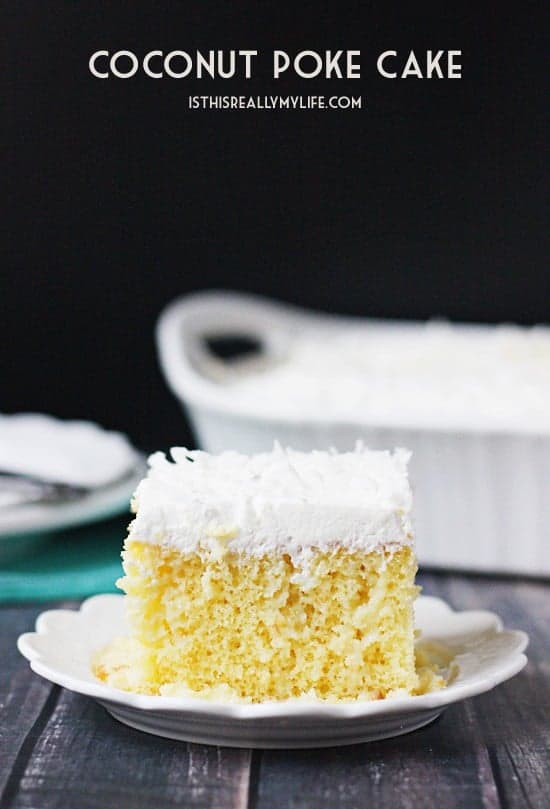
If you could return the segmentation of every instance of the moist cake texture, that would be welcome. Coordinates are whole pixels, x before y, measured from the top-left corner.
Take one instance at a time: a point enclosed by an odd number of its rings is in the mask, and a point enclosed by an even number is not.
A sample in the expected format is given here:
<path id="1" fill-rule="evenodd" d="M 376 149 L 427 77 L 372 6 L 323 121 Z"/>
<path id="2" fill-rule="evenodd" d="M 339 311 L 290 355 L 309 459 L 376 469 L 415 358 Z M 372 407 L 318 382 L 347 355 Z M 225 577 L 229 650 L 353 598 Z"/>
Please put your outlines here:
<path id="1" fill-rule="evenodd" d="M 413 693 L 434 679 L 415 670 L 413 612 L 416 567 L 410 518 L 411 494 L 407 478 L 408 451 L 375 452 L 358 445 L 353 453 L 297 452 L 276 446 L 272 452 L 251 456 L 228 452 L 215 456 L 182 448 L 171 449 L 172 461 L 159 452 L 150 458 L 150 471 L 138 488 L 133 505 L 136 514 L 123 550 L 124 577 L 117 583 L 124 591 L 130 633 L 97 654 L 93 663 L 95 675 L 114 687 L 147 694 L 179 695 L 252 702 L 305 697 L 333 701 L 380 698 Z"/>

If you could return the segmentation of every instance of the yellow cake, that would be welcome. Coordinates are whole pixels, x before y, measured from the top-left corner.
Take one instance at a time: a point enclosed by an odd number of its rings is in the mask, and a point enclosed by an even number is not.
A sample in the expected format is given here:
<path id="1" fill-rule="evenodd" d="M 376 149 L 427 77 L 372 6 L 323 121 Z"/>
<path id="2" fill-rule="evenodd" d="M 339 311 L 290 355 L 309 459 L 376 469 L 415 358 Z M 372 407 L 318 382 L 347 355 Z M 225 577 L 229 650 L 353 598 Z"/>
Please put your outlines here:
<path id="1" fill-rule="evenodd" d="M 409 454 L 405 451 L 373 452 L 359 446 L 352 453 L 296 452 L 275 447 L 273 452 L 250 456 L 227 452 L 217 456 L 178 448 L 171 450 L 172 461 L 159 452 L 151 457 L 149 473 L 137 490 L 134 505 L 135 515 L 123 553 L 124 576 L 117 584 L 124 590 L 130 633 L 97 654 L 93 664 L 95 675 L 113 687 L 147 694 L 180 695 L 253 702 L 294 698 L 313 698 L 333 701 L 380 698 L 416 692 L 421 684 L 433 686 L 433 677 L 415 670 L 413 612 L 416 567 L 410 521 L 411 497 L 406 471 Z"/>

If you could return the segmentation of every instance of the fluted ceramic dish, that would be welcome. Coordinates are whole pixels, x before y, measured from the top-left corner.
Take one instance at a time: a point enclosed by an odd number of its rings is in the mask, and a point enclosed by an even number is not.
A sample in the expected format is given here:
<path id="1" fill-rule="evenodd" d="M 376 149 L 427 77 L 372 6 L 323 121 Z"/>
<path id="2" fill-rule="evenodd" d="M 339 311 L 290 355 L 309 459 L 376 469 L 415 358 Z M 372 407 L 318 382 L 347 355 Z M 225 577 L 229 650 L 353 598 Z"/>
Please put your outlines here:
<path id="1" fill-rule="evenodd" d="M 216 702 L 198 699 L 136 695 L 108 687 L 95 678 L 90 667 L 92 654 L 116 636 L 126 634 L 122 595 L 100 595 L 86 600 L 79 611 L 55 610 L 42 613 L 36 622 L 36 631 L 19 637 L 18 647 L 37 674 L 74 692 L 94 698 L 116 719 L 133 728 L 167 738 L 224 746 L 267 748 L 306 748 L 360 743 L 404 734 L 425 726 L 436 718 L 448 705 L 487 691 L 518 673 L 526 663 L 525 650 L 528 640 L 524 632 L 505 630 L 496 614 L 483 611 L 455 612 L 439 598 L 420 596 L 416 604 L 416 624 L 424 639 L 441 643 L 453 653 L 455 673 L 451 682 L 443 690 L 420 696 L 337 704 L 309 701 L 292 701 L 251 704 Z"/>
<path id="2" fill-rule="evenodd" d="M 312 312 L 250 295 L 226 292 L 206 292 L 178 299 L 163 312 L 158 322 L 157 339 L 160 360 L 167 382 L 189 415 L 201 448 L 214 452 L 232 449 L 248 453 L 271 450 L 274 440 L 299 450 L 336 448 L 341 451 L 352 449 L 359 438 L 373 450 L 404 446 L 413 452 L 409 474 L 414 491 L 417 552 L 421 564 L 446 568 L 550 576 L 550 496 L 550 434 L 538 433 L 526 418 L 520 433 L 491 429 L 491 424 L 456 424 L 450 416 L 437 427 L 416 423 L 405 399 L 402 403 L 402 419 L 392 424 L 329 420 L 316 411 L 299 418 L 276 412 L 260 414 L 243 404 L 228 385 L 239 374 L 253 374 L 260 368 L 283 359 L 294 336 L 309 331 L 321 336 L 321 344 L 328 333 L 334 334 L 363 325 L 371 335 L 388 333 L 411 334 L 425 325 L 420 323 L 349 318 Z M 259 349 L 244 362 L 224 362 L 209 349 L 209 339 L 228 337 L 250 337 Z M 495 326 L 468 325 L 455 328 L 485 334 Z"/>

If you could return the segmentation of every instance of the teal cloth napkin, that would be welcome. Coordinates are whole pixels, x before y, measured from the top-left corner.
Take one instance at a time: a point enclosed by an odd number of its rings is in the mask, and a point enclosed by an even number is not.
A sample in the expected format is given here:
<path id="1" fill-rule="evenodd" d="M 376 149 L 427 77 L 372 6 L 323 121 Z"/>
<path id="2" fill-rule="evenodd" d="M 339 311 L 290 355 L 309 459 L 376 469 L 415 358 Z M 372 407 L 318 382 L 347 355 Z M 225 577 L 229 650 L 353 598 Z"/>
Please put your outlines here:
<path id="1" fill-rule="evenodd" d="M 79 598 L 102 592 L 120 592 L 113 583 L 122 573 L 120 553 L 128 522 L 128 514 L 118 518 L 84 527 L 48 534 L 38 537 L 24 537 L 1 540 L 0 554 L 0 602 L 32 601 Z"/>

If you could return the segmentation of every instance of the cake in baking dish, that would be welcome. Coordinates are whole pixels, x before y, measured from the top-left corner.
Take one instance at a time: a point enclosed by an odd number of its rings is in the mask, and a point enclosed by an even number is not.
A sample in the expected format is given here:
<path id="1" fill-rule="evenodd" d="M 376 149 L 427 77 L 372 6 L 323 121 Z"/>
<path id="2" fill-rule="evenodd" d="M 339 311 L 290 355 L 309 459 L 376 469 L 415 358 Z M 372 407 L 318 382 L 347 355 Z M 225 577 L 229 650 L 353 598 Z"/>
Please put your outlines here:
<path id="1" fill-rule="evenodd" d="M 310 328 L 305 318 L 303 327 L 287 335 L 282 351 L 261 354 L 254 365 L 249 359 L 236 364 L 216 390 L 224 409 L 230 406 L 255 417 L 298 420 L 326 423 L 335 421 L 389 427 L 513 432 L 519 434 L 550 431 L 550 329 L 545 327 L 459 325 L 441 322 L 418 323 L 366 320 L 352 326 L 348 323 L 338 328 Z"/>
<path id="2" fill-rule="evenodd" d="M 370 451 L 358 445 L 352 452 L 298 452 L 276 446 L 272 452 L 248 456 L 228 451 L 217 456 L 181 448 L 171 449 L 171 460 L 158 452 L 150 458 L 150 471 L 137 490 L 133 505 L 136 514 L 123 550 L 124 577 L 117 583 L 124 592 L 130 633 L 98 653 L 93 665 L 96 676 L 114 687 L 147 694 L 180 695 L 251 702 L 306 697 L 332 701 L 374 699 L 417 692 L 421 679 L 415 669 L 413 614 L 416 566 L 410 518 L 411 494 L 407 477 L 408 451 Z"/>

